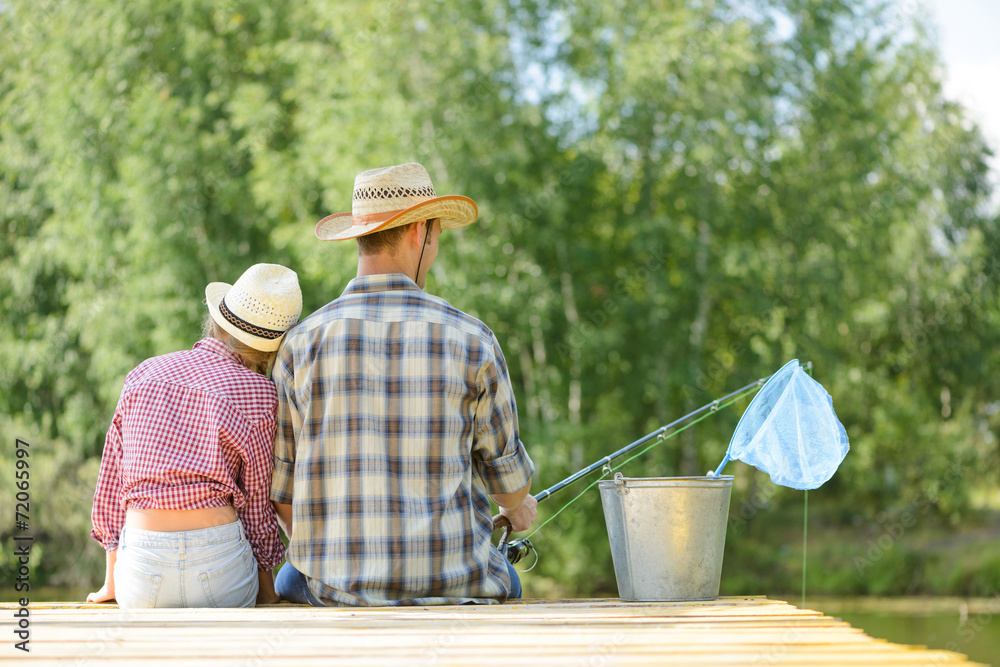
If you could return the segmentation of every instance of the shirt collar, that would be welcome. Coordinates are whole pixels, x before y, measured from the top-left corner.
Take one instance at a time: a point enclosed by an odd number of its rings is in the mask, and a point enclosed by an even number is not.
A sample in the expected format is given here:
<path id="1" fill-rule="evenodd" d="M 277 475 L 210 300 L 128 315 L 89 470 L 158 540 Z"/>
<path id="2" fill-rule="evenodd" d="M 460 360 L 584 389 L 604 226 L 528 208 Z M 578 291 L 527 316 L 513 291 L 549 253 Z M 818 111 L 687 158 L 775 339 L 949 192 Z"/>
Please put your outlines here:
<path id="1" fill-rule="evenodd" d="M 236 362 L 242 365 L 242 362 L 239 357 L 231 352 L 223 342 L 213 338 L 204 338 L 194 344 L 193 349 L 200 350 L 216 354 L 222 357 Z"/>
<path id="2" fill-rule="evenodd" d="M 399 273 L 370 275 L 357 277 L 348 283 L 341 296 L 370 293 L 385 291 L 412 291 L 423 292 L 418 285 L 406 275 Z"/>

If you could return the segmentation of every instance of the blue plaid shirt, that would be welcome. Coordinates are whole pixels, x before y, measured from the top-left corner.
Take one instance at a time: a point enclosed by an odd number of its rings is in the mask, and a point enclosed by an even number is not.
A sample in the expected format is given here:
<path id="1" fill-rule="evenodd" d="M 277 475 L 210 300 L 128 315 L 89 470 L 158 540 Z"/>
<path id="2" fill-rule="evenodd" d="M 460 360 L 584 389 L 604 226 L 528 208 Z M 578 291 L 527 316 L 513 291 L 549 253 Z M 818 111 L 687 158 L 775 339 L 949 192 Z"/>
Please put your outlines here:
<path id="1" fill-rule="evenodd" d="M 351 281 L 340 297 L 301 322 L 287 334 L 275 362 L 273 377 L 279 395 L 271 499 L 293 506 L 293 529 L 286 557 L 308 579 L 311 592 L 329 606 L 441 604 L 503 601 L 511 586 L 502 555 L 490 544 L 491 516 L 488 494 L 515 492 L 529 482 L 534 467 L 519 438 L 516 406 L 504 358 L 493 332 L 481 322 L 423 291 L 403 274 L 364 276 Z"/>

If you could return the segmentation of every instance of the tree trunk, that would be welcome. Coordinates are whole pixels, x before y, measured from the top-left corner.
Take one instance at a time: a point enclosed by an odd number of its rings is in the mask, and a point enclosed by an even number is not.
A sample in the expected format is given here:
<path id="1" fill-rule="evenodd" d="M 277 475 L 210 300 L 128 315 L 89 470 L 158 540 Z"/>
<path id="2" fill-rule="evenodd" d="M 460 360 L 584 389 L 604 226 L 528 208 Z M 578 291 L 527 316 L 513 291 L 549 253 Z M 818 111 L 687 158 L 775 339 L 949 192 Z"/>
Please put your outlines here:
<path id="1" fill-rule="evenodd" d="M 690 329 L 690 366 L 689 381 L 696 382 L 701 373 L 700 365 L 703 355 L 713 297 L 710 292 L 708 265 L 711 237 L 709 220 L 711 205 L 707 182 L 702 192 L 698 228 L 698 243 L 695 261 L 695 273 L 698 286 L 697 307 Z M 682 450 L 681 471 L 683 475 L 699 475 L 705 473 L 698 467 L 698 443 L 695 429 L 687 429 L 682 436 Z M 696 408 L 693 396 L 689 395 L 687 408 L 688 413 Z"/>

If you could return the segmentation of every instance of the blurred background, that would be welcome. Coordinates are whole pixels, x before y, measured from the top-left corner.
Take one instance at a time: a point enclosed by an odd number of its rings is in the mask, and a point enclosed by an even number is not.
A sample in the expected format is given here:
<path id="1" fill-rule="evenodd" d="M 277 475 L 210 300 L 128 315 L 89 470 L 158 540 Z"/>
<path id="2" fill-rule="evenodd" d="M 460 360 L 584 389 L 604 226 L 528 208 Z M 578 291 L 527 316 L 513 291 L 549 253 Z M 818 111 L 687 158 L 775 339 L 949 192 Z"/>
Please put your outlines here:
<path id="1" fill-rule="evenodd" d="M 0 10 L 0 423 L 4 460 L 12 461 L 15 437 L 31 442 L 34 581 L 62 600 L 97 588 L 103 573 L 103 549 L 89 537 L 89 513 L 103 439 L 126 373 L 146 357 L 190 347 L 198 338 L 206 283 L 235 280 L 253 262 L 280 262 L 298 271 L 308 314 L 338 296 L 356 270 L 355 245 L 318 242 L 311 231 L 319 217 L 350 208 L 354 175 L 368 168 L 417 161 L 428 167 L 439 194 L 465 194 L 479 202 L 479 223 L 445 236 L 427 288 L 491 326 L 505 349 L 519 404 L 521 435 L 537 465 L 536 492 L 681 415 L 775 370 L 792 357 L 812 362 L 850 436 L 851 450 L 834 479 L 810 495 L 807 588 L 809 596 L 958 596 L 1000 609 L 1000 218 L 987 136 L 947 81 L 933 8 L 914 1 L 824 0 L 332 2 L 1 0 Z M 800 595 L 803 497 L 741 464 L 729 464 L 735 477 L 721 594 Z M 527 597 L 616 596 L 618 591 L 596 488 L 532 537 L 541 560 L 523 579 Z M 700 475 L 720 462 L 746 400 L 629 463 L 626 476 Z M 13 518 L 1 525 L 3 581 L 13 579 Z M 559 493 L 539 508 L 544 520 L 583 486 Z M 13 473 L 2 474 L 0 494 L 14 498 Z M 987 103 L 997 79 L 980 78 Z"/>

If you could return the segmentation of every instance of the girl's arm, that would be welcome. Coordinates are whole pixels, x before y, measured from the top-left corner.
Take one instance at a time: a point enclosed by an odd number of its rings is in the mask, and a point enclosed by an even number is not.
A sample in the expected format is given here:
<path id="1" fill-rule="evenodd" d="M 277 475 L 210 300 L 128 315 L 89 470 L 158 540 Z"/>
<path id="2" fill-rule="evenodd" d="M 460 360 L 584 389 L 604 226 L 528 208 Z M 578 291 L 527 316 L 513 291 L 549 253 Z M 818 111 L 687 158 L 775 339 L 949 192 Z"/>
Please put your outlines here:
<path id="1" fill-rule="evenodd" d="M 258 570 L 259 588 L 256 604 L 275 604 L 280 601 L 280 597 L 276 592 L 274 588 L 274 580 L 272 571 L 268 571 Z"/>
<path id="2" fill-rule="evenodd" d="M 123 420 L 126 386 L 123 391 L 107 434 L 100 467 L 92 512 L 93 529 L 90 534 L 100 542 L 106 551 L 106 573 L 104 586 L 98 591 L 87 596 L 87 602 L 103 602 L 115 599 L 114 571 L 120 534 L 125 521 L 125 510 L 120 503 L 122 485 L 120 466 L 122 443 L 121 425 Z"/>
<path id="3" fill-rule="evenodd" d="M 117 550 L 114 551 L 108 551 L 106 555 L 106 573 L 104 585 L 99 591 L 92 593 L 87 596 L 87 602 L 98 603 L 115 600 L 114 569 L 117 554 Z"/>

